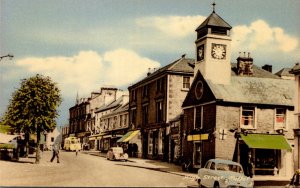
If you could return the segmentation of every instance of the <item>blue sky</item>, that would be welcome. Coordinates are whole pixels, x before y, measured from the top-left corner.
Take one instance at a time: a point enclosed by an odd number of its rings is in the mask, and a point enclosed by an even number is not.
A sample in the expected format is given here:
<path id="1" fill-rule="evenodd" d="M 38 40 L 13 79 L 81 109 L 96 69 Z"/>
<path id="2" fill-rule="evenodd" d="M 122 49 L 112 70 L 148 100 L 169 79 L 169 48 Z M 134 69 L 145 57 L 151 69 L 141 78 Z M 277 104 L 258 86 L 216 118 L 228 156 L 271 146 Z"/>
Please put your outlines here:
<path id="1" fill-rule="evenodd" d="M 4 113 L 12 93 L 15 89 L 19 88 L 20 80 L 34 75 L 38 73 L 52 77 L 61 89 L 63 97 L 58 124 L 63 125 L 68 123 L 68 109 L 73 106 L 78 92 L 80 97 L 89 97 L 92 91 L 98 91 L 102 85 L 113 85 L 121 89 L 125 89 L 145 76 L 149 68 L 155 68 L 163 66 L 172 62 L 185 54 L 190 58 L 194 58 L 195 47 L 196 29 L 212 11 L 212 0 L 108 0 L 53 0 L 49 1 L 37 0 L 0 0 L 0 33 L 1 41 L 0 56 L 11 53 L 15 56 L 12 60 L 2 59 L 0 63 L 0 116 Z M 299 14 L 300 0 L 285 0 L 216 0 L 216 13 L 229 23 L 232 27 L 232 62 L 236 62 L 238 52 L 251 52 L 255 64 L 259 66 L 266 64 L 271 64 L 275 73 L 284 67 L 292 67 L 295 63 L 300 61 L 300 27 Z"/>

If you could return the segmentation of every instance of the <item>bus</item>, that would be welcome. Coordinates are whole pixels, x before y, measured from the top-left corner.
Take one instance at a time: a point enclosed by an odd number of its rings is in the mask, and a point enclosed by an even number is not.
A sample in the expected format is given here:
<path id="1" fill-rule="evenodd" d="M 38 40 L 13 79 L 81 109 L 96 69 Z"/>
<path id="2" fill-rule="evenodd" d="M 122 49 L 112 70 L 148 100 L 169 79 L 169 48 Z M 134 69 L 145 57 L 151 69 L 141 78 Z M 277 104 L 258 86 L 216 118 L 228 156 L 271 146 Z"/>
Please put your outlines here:
<path id="1" fill-rule="evenodd" d="M 71 151 L 81 150 L 81 146 L 80 139 L 76 137 L 69 137 L 65 139 L 64 142 L 64 150 Z"/>

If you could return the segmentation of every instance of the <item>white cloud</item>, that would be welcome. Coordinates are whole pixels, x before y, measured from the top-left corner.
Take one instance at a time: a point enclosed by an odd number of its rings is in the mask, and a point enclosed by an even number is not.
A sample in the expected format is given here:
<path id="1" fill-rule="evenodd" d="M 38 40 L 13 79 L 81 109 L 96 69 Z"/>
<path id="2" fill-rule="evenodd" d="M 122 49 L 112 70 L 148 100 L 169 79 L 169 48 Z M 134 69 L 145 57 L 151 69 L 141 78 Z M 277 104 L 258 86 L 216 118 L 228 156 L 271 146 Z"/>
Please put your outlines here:
<path id="1" fill-rule="evenodd" d="M 136 21 L 137 25 L 141 26 L 142 27 L 153 28 L 159 31 L 168 36 L 173 37 L 185 37 L 195 33 L 193 33 L 197 26 L 201 24 L 204 21 L 205 17 L 201 16 L 169 16 L 161 17 L 157 16 L 155 17 L 147 17 L 141 18 Z"/>
<path id="2" fill-rule="evenodd" d="M 103 85 L 110 84 L 118 87 L 127 86 L 132 83 L 135 82 L 147 73 L 149 67 L 160 67 L 159 63 L 150 59 L 142 57 L 133 51 L 122 49 L 111 51 L 109 51 L 101 55 L 94 51 L 82 51 L 71 57 L 47 57 L 43 58 L 33 57 L 24 58 L 16 61 L 15 70 L 21 70 L 17 73 L 24 72 L 30 75 L 39 74 L 51 77 L 58 85 L 62 91 L 63 97 L 74 97 L 78 91 L 82 95 L 89 96 L 90 92 L 97 90 Z M 16 73 L 11 72 L 7 72 L 5 76 L 8 79 L 16 79 Z"/>
<path id="3" fill-rule="evenodd" d="M 271 27 L 266 21 L 262 20 L 257 20 L 253 22 L 248 26 L 246 25 L 241 25 L 235 26 L 232 30 L 233 35 L 232 36 L 232 43 L 233 49 L 254 51 L 257 50 L 272 53 L 276 53 L 280 51 L 288 53 L 293 53 L 298 47 L 299 42 L 297 38 L 286 33 L 283 28 L 275 27 Z"/>

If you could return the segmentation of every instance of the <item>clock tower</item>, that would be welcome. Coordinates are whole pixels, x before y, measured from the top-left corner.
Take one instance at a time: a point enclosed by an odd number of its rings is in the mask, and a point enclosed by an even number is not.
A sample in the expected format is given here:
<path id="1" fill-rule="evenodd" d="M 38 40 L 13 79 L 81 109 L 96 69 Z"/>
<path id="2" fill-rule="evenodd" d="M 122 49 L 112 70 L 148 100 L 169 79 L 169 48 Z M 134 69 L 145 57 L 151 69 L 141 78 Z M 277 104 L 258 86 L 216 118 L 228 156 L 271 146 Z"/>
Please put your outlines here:
<path id="1" fill-rule="evenodd" d="M 197 35 L 197 40 L 195 41 L 196 47 L 196 55 L 195 68 L 194 70 L 195 76 L 199 69 L 200 70 L 205 79 L 211 80 L 214 84 L 229 84 L 231 75 L 231 65 L 230 61 L 231 57 L 231 42 L 230 31 L 232 27 L 217 14 L 215 12 L 215 3 L 213 3 L 213 11 L 205 21 L 196 29 Z"/>

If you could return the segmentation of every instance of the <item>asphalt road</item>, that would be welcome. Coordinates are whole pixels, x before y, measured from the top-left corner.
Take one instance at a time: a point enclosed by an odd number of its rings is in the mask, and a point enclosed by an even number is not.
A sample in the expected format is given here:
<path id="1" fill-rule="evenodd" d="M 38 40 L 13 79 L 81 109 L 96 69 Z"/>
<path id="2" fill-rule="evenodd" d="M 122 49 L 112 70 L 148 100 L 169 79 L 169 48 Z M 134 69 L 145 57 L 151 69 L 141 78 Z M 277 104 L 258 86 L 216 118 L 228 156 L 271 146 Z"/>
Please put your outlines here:
<path id="1" fill-rule="evenodd" d="M 51 164 L 51 151 L 47 152 L 43 152 L 40 164 L 33 164 L 34 159 L 21 160 L 18 162 L 0 161 L 0 186 L 45 186 L 49 187 L 56 186 L 76 186 L 83 187 L 87 186 L 92 187 L 168 187 L 185 187 L 196 184 L 193 180 L 186 177 L 168 173 L 124 165 L 131 162 L 125 162 L 109 161 L 102 157 L 79 153 L 77 157 L 74 152 L 70 152 L 60 151 L 60 163 L 56 163 L 56 158 Z"/>

